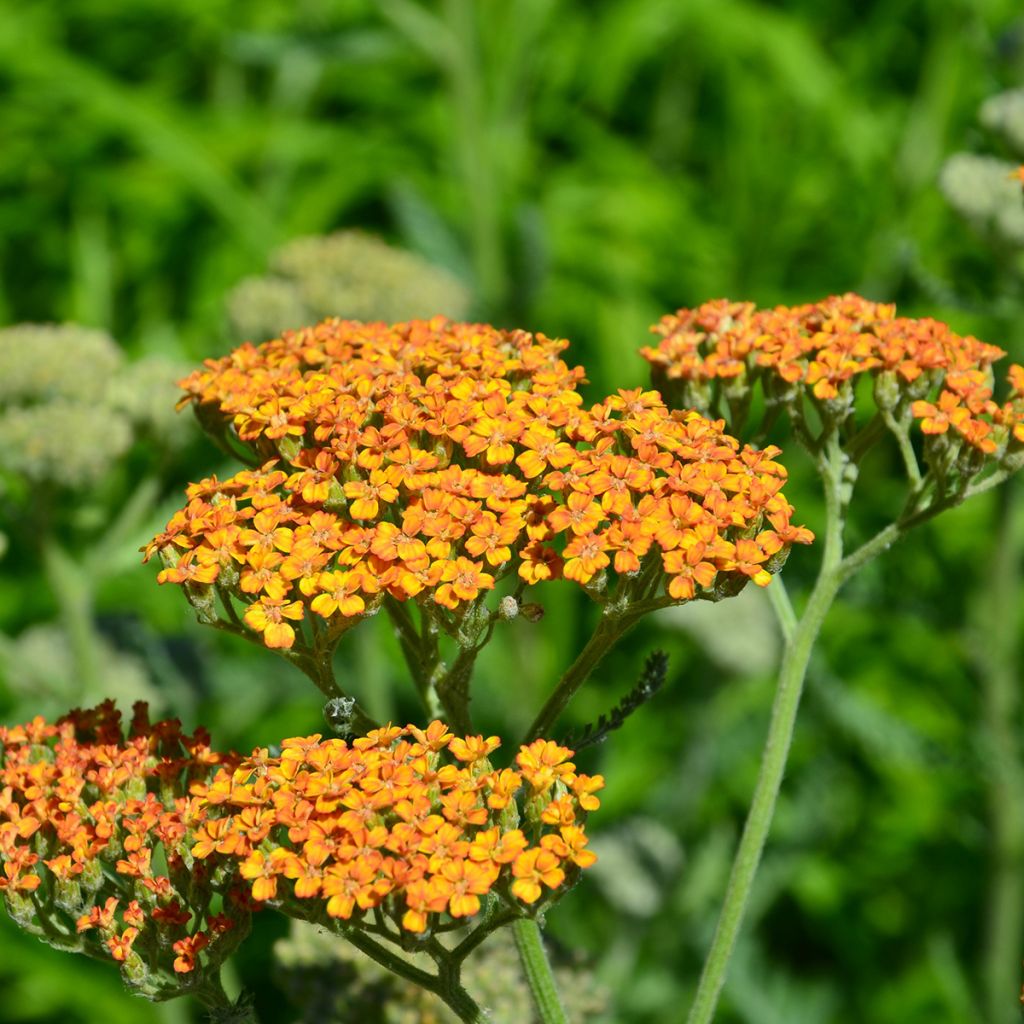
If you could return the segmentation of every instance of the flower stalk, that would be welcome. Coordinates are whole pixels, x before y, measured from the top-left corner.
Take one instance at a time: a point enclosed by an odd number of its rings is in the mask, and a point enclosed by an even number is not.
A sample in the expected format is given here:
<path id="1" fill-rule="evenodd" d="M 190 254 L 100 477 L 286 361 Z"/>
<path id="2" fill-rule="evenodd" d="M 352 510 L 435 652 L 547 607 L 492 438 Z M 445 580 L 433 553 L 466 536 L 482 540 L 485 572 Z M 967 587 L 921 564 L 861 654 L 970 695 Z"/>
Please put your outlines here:
<path id="1" fill-rule="evenodd" d="M 541 1024 L 569 1024 L 561 1002 L 544 946 L 541 930 L 535 919 L 523 918 L 514 922 L 512 926 L 515 941 Z"/>

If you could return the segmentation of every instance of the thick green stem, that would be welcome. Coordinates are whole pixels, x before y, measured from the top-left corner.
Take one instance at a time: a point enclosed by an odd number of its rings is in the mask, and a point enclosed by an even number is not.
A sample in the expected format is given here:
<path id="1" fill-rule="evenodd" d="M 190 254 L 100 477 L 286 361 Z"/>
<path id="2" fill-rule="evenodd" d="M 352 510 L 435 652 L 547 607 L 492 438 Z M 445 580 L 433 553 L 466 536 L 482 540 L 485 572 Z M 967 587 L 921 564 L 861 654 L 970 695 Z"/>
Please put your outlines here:
<path id="1" fill-rule="evenodd" d="M 817 580 L 801 618 L 796 622 L 787 596 L 777 595 L 773 603 L 780 613 L 780 625 L 788 635 L 779 672 L 768 734 L 752 801 L 732 867 L 723 905 L 689 1015 L 687 1024 L 709 1024 L 713 1019 L 729 962 L 742 924 L 757 870 L 768 837 L 794 731 L 803 685 L 814 644 L 837 592 L 845 577 L 842 564 L 842 539 L 844 508 L 844 454 L 837 449 L 833 434 L 825 449 L 829 454 L 820 462 L 826 505 L 826 524 L 822 562 Z"/>
<path id="2" fill-rule="evenodd" d="M 511 925 L 521 961 L 541 1024 L 569 1024 L 561 1002 L 544 947 L 540 928 L 535 920 L 521 917 Z"/>
<path id="3" fill-rule="evenodd" d="M 793 734 L 806 671 L 815 641 L 841 581 L 838 573 L 834 571 L 820 577 L 793 635 L 787 644 L 779 674 L 769 729 L 753 798 L 733 865 L 724 902 L 687 1024 L 710 1024 L 713 1018 L 726 971 L 744 916 L 754 879 L 769 832 Z"/>
<path id="4" fill-rule="evenodd" d="M 478 651 L 476 646 L 461 648 L 451 668 L 439 681 L 436 687 L 436 694 L 444 710 L 447 721 L 457 733 L 468 734 L 474 729 L 469 708 L 470 698 L 469 686 Z"/>
<path id="5" fill-rule="evenodd" d="M 1018 737 L 1020 705 L 1017 666 L 1017 637 L 1005 624 L 1017 621 L 1020 560 L 1011 490 L 1008 486 L 999 494 L 996 553 L 979 612 L 978 658 L 984 699 L 983 744 L 988 761 L 989 809 L 992 833 L 992 872 L 988 900 L 983 967 L 987 1019 L 994 1024 L 1006 1024 L 1020 1017 L 1016 992 L 1018 985 L 1018 967 L 1024 919 L 1024 809 L 1020 796 L 1024 788 L 1024 769 Z"/>
<path id="6" fill-rule="evenodd" d="M 219 973 L 206 979 L 201 987 L 195 990 L 196 999 L 208 1010 L 208 1020 L 213 1024 L 258 1024 L 258 1018 L 251 1002 L 244 997 L 236 1002 L 231 999 L 225 991 Z"/>
<path id="7" fill-rule="evenodd" d="M 402 603 L 389 596 L 385 600 L 384 606 L 396 630 L 403 656 L 419 696 L 428 715 L 432 718 L 440 718 L 444 712 L 436 690 L 437 681 L 441 673 L 440 651 L 436 634 L 431 635 L 427 630 L 427 623 L 424 615 L 424 633 L 418 631 L 409 611 Z"/>
<path id="8" fill-rule="evenodd" d="M 529 743 L 536 739 L 547 735 L 561 713 L 598 664 L 638 616 L 633 609 L 627 614 L 606 605 L 599 625 L 577 658 L 560 679 L 555 689 L 527 732 L 524 742 Z"/>
<path id="9" fill-rule="evenodd" d="M 839 448 L 838 437 L 833 429 L 814 446 L 824 486 L 826 521 L 823 558 L 816 583 L 800 619 L 796 619 L 787 595 L 780 592 L 773 595 L 773 604 L 786 640 L 769 727 L 754 795 L 731 871 L 726 896 L 686 1024 L 711 1024 L 769 831 L 790 748 L 806 672 L 817 636 L 839 588 L 868 562 L 882 553 L 907 531 L 973 495 L 989 489 L 1006 477 L 1010 470 L 1002 470 L 961 492 L 918 507 L 922 495 L 928 492 L 929 482 L 926 478 L 913 487 L 903 515 L 844 558 L 843 553 L 844 515 L 853 482 L 846 477 L 850 457 Z"/>

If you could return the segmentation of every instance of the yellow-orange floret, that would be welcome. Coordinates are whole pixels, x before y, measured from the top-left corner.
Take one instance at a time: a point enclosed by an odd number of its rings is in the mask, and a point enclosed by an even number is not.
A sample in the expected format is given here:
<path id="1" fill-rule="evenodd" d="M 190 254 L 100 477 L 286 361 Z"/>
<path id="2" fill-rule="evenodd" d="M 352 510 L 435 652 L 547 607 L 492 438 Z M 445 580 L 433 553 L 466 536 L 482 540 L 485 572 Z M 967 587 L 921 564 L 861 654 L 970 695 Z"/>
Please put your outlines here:
<path id="1" fill-rule="evenodd" d="M 607 597 L 611 586 L 643 577 L 645 598 L 659 591 L 671 602 L 709 595 L 714 586 L 746 582 L 731 545 L 771 528 L 783 547 L 811 540 L 809 532 L 791 523 L 792 509 L 780 492 L 787 475 L 773 455 L 746 448 L 723 432 L 723 422 L 669 410 L 656 391 L 621 391 L 588 408 L 577 391 L 584 374 L 560 358 L 568 343 L 536 335 L 438 319 L 390 325 L 331 320 L 210 362 L 181 383 L 205 425 L 232 433 L 248 446 L 259 465 L 225 480 L 211 478 L 188 488 L 188 503 L 145 550 L 165 560 L 159 581 L 178 583 L 194 596 L 212 585 L 246 607 L 240 618 L 272 648 L 289 649 L 327 618 L 329 635 L 338 636 L 346 624 L 374 611 L 385 598 L 419 602 L 433 615 L 457 621 L 507 578 L 530 585 L 564 577 Z M 667 572 L 660 555 L 679 547 L 681 530 L 698 531 L 707 549 L 697 573 L 689 561 L 676 572 Z M 824 367 L 822 381 L 836 375 Z"/>
<path id="2" fill-rule="evenodd" d="M 453 737 L 442 722 L 434 722 L 425 728 L 387 726 L 352 742 L 315 736 L 285 740 L 279 758 L 260 751 L 196 789 L 198 826 L 192 852 L 197 862 L 234 860 L 255 902 L 272 901 L 291 915 L 315 919 L 318 913 L 356 923 L 366 912 L 386 913 L 404 930 L 424 933 L 443 918 L 470 918 L 481 910 L 483 898 L 494 892 L 523 911 L 595 861 L 582 828 L 588 811 L 596 808 L 603 779 L 577 773 L 568 749 L 541 739 L 519 751 L 516 769 L 491 770 L 488 758 L 499 746 L 498 737 Z M 265 831 L 258 847 L 228 842 L 229 835 L 249 836 L 256 808 Z M 521 801 L 522 814 L 509 816 L 509 805 Z"/>

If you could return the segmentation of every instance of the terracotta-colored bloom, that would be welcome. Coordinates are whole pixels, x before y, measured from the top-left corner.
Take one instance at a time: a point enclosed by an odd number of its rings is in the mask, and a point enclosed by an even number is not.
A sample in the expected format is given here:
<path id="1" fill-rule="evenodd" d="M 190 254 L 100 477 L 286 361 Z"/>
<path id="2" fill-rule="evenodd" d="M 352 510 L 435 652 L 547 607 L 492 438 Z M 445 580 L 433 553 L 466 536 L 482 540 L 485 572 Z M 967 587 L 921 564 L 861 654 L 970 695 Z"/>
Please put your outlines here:
<path id="1" fill-rule="evenodd" d="M 148 977 L 185 969 L 173 954 L 171 944 L 191 922 L 199 931 L 214 895 L 200 859 L 186 872 L 191 835 L 210 846 L 208 857 L 224 832 L 214 820 L 201 825 L 202 812 L 188 789 L 203 788 L 222 764 L 235 765 L 238 759 L 212 752 L 205 732 L 188 735 L 175 720 L 151 724 L 144 704 L 138 704 L 126 735 L 112 702 L 94 709 L 74 712 L 52 725 L 39 718 L 23 726 L 0 728 L 0 890 L 35 892 L 35 912 L 43 926 L 58 934 L 67 927 L 67 905 L 58 894 L 62 886 L 74 886 L 76 909 L 75 927 L 86 953 L 130 966 L 125 980 L 145 993 Z M 228 877 L 219 888 L 228 902 L 247 883 Z M 210 966 L 216 970 L 229 950 L 215 944 L 210 951 Z M 196 942 L 180 953 L 198 970 Z M 245 910 L 233 910 L 235 922 L 245 922 Z M 42 860 L 32 847 L 37 845 L 49 854 Z M 134 888 L 138 899 L 124 895 Z"/>

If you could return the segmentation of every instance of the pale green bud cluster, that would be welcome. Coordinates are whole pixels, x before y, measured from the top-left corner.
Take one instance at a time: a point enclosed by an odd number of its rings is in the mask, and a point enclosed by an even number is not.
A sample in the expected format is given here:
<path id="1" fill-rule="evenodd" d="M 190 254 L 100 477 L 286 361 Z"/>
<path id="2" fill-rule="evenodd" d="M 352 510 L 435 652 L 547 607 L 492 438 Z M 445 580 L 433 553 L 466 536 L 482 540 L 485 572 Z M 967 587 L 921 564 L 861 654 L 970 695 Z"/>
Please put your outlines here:
<path id="1" fill-rule="evenodd" d="M 155 707 L 162 707 L 166 702 L 164 697 L 153 685 L 143 663 L 133 655 L 120 651 L 99 634 L 94 635 L 96 661 L 102 665 L 102 682 L 95 684 L 96 688 L 84 685 L 77 667 L 73 640 L 62 626 L 52 623 L 43 623 L 28 627 L 15 638 L 0 646 L 0 673 L 15 697 L 31 700 L 33 709 L 44 714 L 55 713 L 73 703 L 98 702 L 107 696 L 126 706 L 137 700 L 145 700 Z"/>
<path id="2" fill-rule="evenodd" d="M 58 399 L 87 403 L 102 401 L 111 380 L 120 369 L 124 360 L 123 353 L 114 340 L 105 332 L 73 325 L 22 324 L 0 330 L 0 408 L 11 403 L 41 402 Z"/>
<path id="3" fill-rule="evenodd" d="M 180 363 L 162 356 L 154 355 L 129 363 L 111 380 L 107 396 L 109 407 L 125 415 L 138 430 L 143 430 L 164 443 L 176 444 L 184 442 L 195 433 L 194 417 L 182 415 L 175 405 L 181 393 L 177 383 L 193 369 L 190 364 Z"/>
<path id="4" fill-rule="evenodd" d="M 130 447 L 133 439 L 130 421 L 104 407 L 61 398 L 39 405 L 9 408 L 0 412 L 0 468 L 19 475 L 34 483 L 50 481 L 72 488 L 86 487 L 97 482 Z"/>
<path id="5" fill-rule="evenodd" d="M 335 316 L 346 319 L 394 322 L 443 315 L 456 319 L 465 318 L 470 299 L 467 289 L 454 276 L 415 255 L 360 232 L 346 231 L 326 236 L 299 238 L 287 244 L 272 255 L 269 275 L 245 279 L 229 294 L 228 309 L 232 326 L 239 338 L 260 342 L 277 336 L 284 331 Z"/>
<path id="6" fill-rule="evenodd" d="M 1021 182 L 1010 178 L 1015 165 L 995 157 L 965 153 L 958 153 L 949 158 L 940 172 L 939 185 L 946 199 L 955 210 L 978 230 L 992 235 L 1015 246 L 1024 246 L 1024 203 L 1021 196 Z"/>
<path id="7" fill-rule="evenodd" d="M 993 96 L 985 101 L 979 111 L 979 119 L 985 128 L 1001 136 L 1010 147 L 1017 153 L 1024 156 L 1024 89 L 1012 89 Z"/>
<path id="8" fill-rule="evenodd" d="M 47 482 L 76 490 L 97 484 L 133 445 L 139 430 L 149 430 L 165 444 L 179 442 L 192 427 L 186 418 L 173 416 L 177 380 L 183 375 L 183 368 L 159 357 L 129 363 L 115 341 L 105 332 L 73 325 L 44 325 L 24 324 L 0 330 L 0 469 L 34 484 Z"/>

